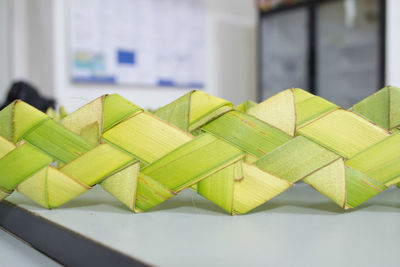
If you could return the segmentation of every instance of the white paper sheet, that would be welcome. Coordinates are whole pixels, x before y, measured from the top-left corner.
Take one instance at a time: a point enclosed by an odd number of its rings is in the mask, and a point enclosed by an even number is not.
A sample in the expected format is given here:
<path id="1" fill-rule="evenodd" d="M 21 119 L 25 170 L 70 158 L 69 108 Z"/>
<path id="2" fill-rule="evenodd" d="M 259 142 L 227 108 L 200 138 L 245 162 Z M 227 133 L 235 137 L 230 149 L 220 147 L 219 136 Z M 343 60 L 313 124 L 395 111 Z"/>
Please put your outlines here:
<path id="1" fill-rule="evenodd" d="M 68 2 L 69 10 L 70 46 L 72 78 L 76 82 L 94 82 L 159 86 L 171 86 L 200 88 L 204 86 L 205 12 L 204 0 L 121 0 L 117 1 L 107 0 L 89 0 L 85 1 L 73 0 Z"/>

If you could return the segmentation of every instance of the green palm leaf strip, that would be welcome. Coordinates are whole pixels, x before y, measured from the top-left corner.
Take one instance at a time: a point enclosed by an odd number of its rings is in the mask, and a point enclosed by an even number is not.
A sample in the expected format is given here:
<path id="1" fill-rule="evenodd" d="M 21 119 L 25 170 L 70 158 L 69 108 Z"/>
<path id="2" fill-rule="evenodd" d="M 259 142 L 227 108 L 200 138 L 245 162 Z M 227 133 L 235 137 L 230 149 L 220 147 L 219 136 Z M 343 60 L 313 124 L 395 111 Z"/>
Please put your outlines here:
<path id="1" fill-rule="evenodd" d="M 150 114 L 118 95 L 104 95 L 70 114 L 63 109 L 58 113 L 51 109 L 45 114 L 23 102 L 17 101 L 0 111 L 0 199 L 17 190 L 45 208 L 55 208 L 73 199 L 98 184 L 132 210 L 136 212 L 146 211 L 174 196 L 186 188 L 191 188 L 232 214 L 243 214 L 266 202 L 298 182 L 305 182 L 343 208 L 354 208 L 387 188 L 400 182 L 400 133 L 396 133 L 400 127 L 400 88 L 387 87 L 358 103 L 348 110 L 344 110 L 332 103 L 300 89 L 288 89 L 258 104 L 251 101 L 246 101 L 235 107 L 230 102 L 207 94 L 201 91 L 193 91 Z"/>

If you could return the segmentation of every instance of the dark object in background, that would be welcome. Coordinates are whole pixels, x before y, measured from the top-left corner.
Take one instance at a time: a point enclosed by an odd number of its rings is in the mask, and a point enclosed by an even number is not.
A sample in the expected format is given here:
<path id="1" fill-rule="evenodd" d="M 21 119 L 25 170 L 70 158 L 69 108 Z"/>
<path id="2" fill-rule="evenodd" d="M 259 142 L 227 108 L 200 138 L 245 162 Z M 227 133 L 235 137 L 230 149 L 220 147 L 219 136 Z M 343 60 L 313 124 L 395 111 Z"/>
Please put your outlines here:
<path id="1" fill-rule="evenodd" d="M 4 108 L 15 100 L 19 99 L 27 103 L 44 112 L 50 107 L 55 108 L 55 99 L 48 99 L 40 95 L 37 89 L 28 83 L 21 81 L 18 82 L 14 82 L 11 87 L 8 94 L 5 102 L 0 108 L 0 110 Z"/>

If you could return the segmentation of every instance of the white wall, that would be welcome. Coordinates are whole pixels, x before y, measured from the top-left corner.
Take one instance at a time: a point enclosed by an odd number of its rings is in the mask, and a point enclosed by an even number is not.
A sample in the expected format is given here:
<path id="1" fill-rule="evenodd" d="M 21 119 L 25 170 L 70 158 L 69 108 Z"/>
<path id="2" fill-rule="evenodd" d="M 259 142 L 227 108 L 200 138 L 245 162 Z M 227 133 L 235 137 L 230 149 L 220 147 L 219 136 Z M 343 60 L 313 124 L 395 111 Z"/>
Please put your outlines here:
<path id="1" fill-rule="evenodd" d="M 74 110 L 100 95 L 108 93 L 118 93 L 140 106 L 145 107 L 157 108 L 170 102 L 189 91 L 189 89 L 166 87 L 146 87 L 92 84 L 94 85 L 72 83 L 70 79 L 69 68 L 66 26 L 66 0 L 14 0 L 13 32 L 17 32 L 12 42 L 16 45 L 13 54 L 14 67 L 12 77 L 28 79 L 41 88 L 46 95 L 52 95 L 70 111 Z M 205 91 L 211 94 L 225 98 L 237 104 L 247 99 L 255 99 L 257 87 L 256 64 L 256 32 L 257 14 L 254 0 L 206 0 L 206 86 Z"/>
<path id="2" fill-rule="evenodd" d="M 52 20 L 50 15 L 52 11 L 52 0 L 31 1 L 27 0 L 9 0 L 11 8 L 12 20 L 12 78 L 15 80 L 23 79 L 29 81 L 40 88 L 43 94 L 47 96 L 53 96 L 54 80 L 53 65 L 53 61 L 52 57 L 53 51 L 52 39 L 50 34 L 53 27 Z"/>
<path id="3" fill-rule="evenodd" d="M 386 84 L 400 87 L 400 51 L 399 47 L 400 43 L 400 16 L 398 15 L 400 11 L 400 0 L 387 0 L 387 23 L 386 32 L 387 36 L 386 49 Z"/>
<path id="4" fill-rule="evenodd" d="M 10 7 L 10 2 L 7 0 L 0 0 L 0 59 L 0 99 L 4 98 L 10 82 L 11 76 L 11 70 L 9 53 L 10 51 L 10 31 L 9 33 L 10 25 L 10 19 L 9 13 Z"/>
<path id="5" fill-rule="evenodd" d="M 208 6 L 207 10 L 209 19 L 208 29 L 209 49 L 207 66 L 210 67 L 208 78 L 209 89 L 213 94 L 227 99 L 236 104 L 248 99 L 257 100 L 258 81 L 257 72 L 257 34 L 258 14 L 255 1 L 249 0 L 207 0 Z"/>
<path id="6" fill-rule="evenodd" d="M 54 96 L 67 106 L 70 111 L 84 104 L 88 101 L 104 93 L 119 93 L 139 105 L 145 107 L 158 107 L 171 101 L 188 91 L 174 88 L 146 88 L 122 86 L 100 85 L 77 85 L 70 82 L 68 73 L 65 22 L 65 0 L 0 0 L 0 40 L 6 40 L 7 36 L 11 36 L 11 40 L 0 42 L 0 96 L 5 93 L 3 89 L 8 83 L 10 79 L 28 79 L 41 88 L 44 94 Z M 207 50 L 206 91 L 210 93 L 238 103 L 246 99 L 255 99 L 257 90 L 257 73 L 256 36 L 257 14 L 254 1 L 250 0 L 206 0 L 207 8 Z M 387 0 L 387 44 L 386 77 L 387 84 L 400 86 L 400 69 L 397 65 L 400 60 L 400 51 L 397 47 L 400 42 L 400 18 L 397 14 L 400 10 L 400 0 Z"/>

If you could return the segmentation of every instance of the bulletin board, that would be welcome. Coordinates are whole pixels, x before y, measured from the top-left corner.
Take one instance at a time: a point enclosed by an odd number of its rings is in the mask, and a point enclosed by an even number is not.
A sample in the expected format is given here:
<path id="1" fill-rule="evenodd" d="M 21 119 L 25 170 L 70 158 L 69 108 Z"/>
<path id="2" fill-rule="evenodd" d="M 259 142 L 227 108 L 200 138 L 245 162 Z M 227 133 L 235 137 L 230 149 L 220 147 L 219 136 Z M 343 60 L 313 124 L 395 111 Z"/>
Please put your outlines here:
<path id="1" fill-rule="evenodd" d="M 204 0 L 91 0 L 72 0 L 67 2 L 68 10 L 68 24 L 72 81 L 79 83 L 104 83 L 138 85 L 200 88 L 204 87 L 205 57 L 205 7 Z"/>

